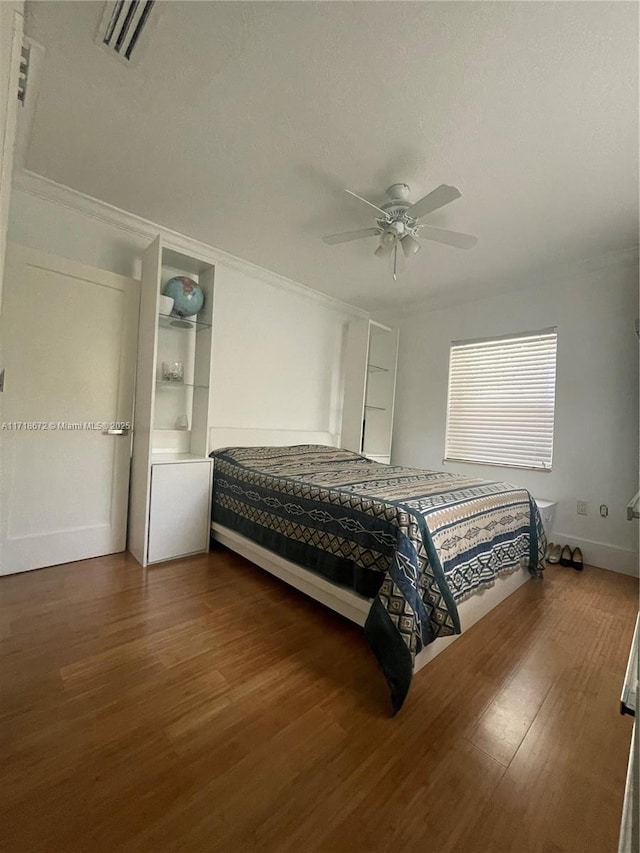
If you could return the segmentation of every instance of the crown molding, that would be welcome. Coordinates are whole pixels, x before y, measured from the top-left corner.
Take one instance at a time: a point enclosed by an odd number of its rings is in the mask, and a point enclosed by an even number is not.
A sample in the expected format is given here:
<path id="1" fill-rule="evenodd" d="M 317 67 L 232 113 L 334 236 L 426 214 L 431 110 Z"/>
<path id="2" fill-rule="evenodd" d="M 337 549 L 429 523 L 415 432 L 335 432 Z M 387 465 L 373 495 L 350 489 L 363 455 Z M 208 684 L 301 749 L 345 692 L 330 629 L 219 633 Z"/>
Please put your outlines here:
<path id="1" fill-rule="evenodd" d="M 455 288 L 451 293 L 439 292 L 423 299 L 407 302 L 398 307 L 380 305 L 371 307 L 372 317 L 384 317 L 383 321 L 396 324 L 417 315 L 421 316 L 436 311 L 447 310 L 470 303 L 509 296 L 534 288 L 556 287 L 561 282 L 567 283 L 581 280 L 587 275 L 611 269 L 633 269 L 640 272 L 640 246 L 634 245 L 622 249 L 614 250 L 542 267 L 537 270 L 501 278 L 491 283 L 482 281 L 459 288 Z M 610 286 L 609 279 L 602 279 L 602 286 Z"/>
<path id="2" fill-rule="evenodd" d="M 370 312 L 335 298 L 269 270 L 175 231 L 165 226 L 155 223 L 96 198 L 25 169 L 18 169 L 14 174 L 13 187 L 25 193 L 63 207 L 150 241 L 160 234 L 164 243 L 168 248 L 196 257 L 205 262 L 237 270 L 285 291 L 311 299 L 339 313 L 369 318 Z"/>

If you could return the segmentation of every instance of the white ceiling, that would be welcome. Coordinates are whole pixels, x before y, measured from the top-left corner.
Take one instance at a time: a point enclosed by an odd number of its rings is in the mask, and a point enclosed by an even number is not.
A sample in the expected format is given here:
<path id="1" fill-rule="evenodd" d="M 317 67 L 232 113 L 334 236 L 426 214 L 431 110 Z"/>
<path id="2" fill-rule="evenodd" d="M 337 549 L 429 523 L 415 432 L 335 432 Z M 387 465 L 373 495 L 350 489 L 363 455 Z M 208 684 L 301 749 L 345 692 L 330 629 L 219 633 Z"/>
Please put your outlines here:
<path id="1" fill-rule="evenodd" d="M 155 21 L 136 67 L 126 67 L 92 41 L 104 4 L 91 2 L 28 2 L 26 31 L 46 48 L 43 77 L 26 166 L 31 170 L 349 302 L 370 308 L 506 285 L 533 270 L 638 245 L 638 4 L 615 2 L 204 2 L 155 4 Z M 345 186 L 379 204 L 388 185 L 398 180 L 410 184 L 414 201 L 441 183 L 458 185 L 464 197 L 426 218 L 427 223 L 478 235 L 479 245 L 468 252 L 429 242 L 409 261 L 407 273 L 394 284 L 387 265 L 373 256 L 376 238 L 329 247 L 320 242 L 323 234 L 372 226 L 368 208 L 343 193 Z"/>

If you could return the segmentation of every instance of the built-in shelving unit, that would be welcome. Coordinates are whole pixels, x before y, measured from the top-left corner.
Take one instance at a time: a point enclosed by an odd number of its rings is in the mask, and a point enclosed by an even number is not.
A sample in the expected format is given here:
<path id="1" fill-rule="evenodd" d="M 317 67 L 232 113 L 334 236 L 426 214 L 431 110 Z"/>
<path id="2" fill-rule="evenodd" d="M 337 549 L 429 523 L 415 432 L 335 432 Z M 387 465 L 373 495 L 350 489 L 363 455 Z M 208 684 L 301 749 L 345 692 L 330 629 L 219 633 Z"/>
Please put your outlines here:
<path id="1" fill-rule="evenodd" d="M 390 463 L 391 449 L 398 341 L 397 331 L 374 321 L 369 321 L 365 394 L 361 442 L 361 453 L 376 461 Z"/>
<path id="2" fill-rule="evenodd" d="M 212 465 L 208 457 L 210 384 L 212 368 L 214 267 L 209 263 L 167 248 L 158 237 L 144 254 L 142 280 L 129 527 L 129 548 L 142 565 L 208 549 L 209 539 L 209 517 Z M 190 318 L 159 314 L 159 298 L 170 278 L 183 274 L 197 282 L 204 294 L 204 304 L 197 316 Z M 173 379 L 169 365 L 181 365 Z"/>
<path id="3" fill-rule="evenodd" d="M 398 344 L 398 331 L 370 319 L 361 317 L 352 319 L 346 331 L 344 401 L 341 435 L 341 447 L 362 453 L 377 462 L 390 463 Z"/>

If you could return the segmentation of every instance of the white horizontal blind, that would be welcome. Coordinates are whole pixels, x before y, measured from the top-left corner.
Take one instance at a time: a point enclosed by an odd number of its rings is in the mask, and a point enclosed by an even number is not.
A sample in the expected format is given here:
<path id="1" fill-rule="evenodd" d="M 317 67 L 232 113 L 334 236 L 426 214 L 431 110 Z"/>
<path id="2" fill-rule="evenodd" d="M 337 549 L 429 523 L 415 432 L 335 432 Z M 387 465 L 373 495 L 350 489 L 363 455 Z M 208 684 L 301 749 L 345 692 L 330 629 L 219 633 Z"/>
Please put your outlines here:
<path id="1" fill-rule="evenodd" d="M 556 374 L 557 333 L 553 329 L 496 339 L 452 343 L 450 354 L 449 381 L 445 457 L 446 461 L 464 461 L 509 466 L 550 470 L 552 463 Z"/>

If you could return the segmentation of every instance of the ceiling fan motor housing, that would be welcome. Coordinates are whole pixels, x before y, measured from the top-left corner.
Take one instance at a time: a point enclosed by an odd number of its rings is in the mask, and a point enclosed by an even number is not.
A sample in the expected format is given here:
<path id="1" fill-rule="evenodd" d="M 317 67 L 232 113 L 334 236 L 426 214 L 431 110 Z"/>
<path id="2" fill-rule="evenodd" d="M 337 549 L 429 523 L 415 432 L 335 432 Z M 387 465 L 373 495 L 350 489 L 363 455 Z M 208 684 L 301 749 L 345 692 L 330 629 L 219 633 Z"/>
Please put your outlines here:
<path id="1" fill-rule="evenodd" d="M 387 218 L 380 218 L 376 223 L 384 230 L 392 230 L 399 236 L 407 232 L 411 232 L 417 223 L 416 219 L 406 215 L 406 212 L 411 205 L 409 201 L 410 189 L 408 185 L 404 183 L 399 183 L 391 185 L 386 191 L 386 194 L 390 200 L 381 205 L 381 209 L 385 212 Z M 389 228 L 395 225 L 400 225 L 401 227 Z"/>
<path id="2" fill-rule="evenodd" d="M 408 202 L 410 191 L 410 187 L 405 183 L 397 183 L 392 185 L 386 190 L 386 194 L 390 199 Z"/>
<path id="3" fill-rule="evenodd" d="M 417 223 L 416 219 L 406 215 L 406 211 L 410 206 L 409 202 L 400 202 L 396 200 L 392 200 L 382 205 L 381 208 L 386 214 L 385 218 L 382 217 L 377 220 L 377 225 L 383 230 L 388 230 L 390 226 L 397 225 L 403 226 L 398 231 L 398 233 L 412 232 Z"/>

